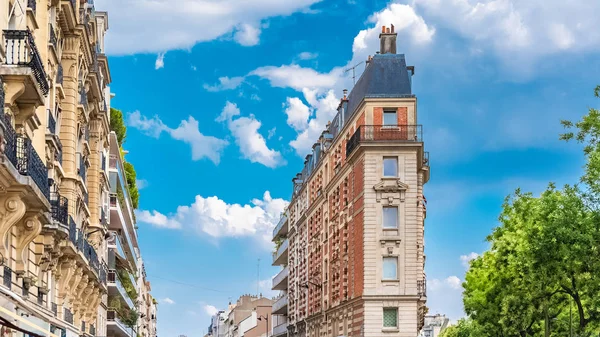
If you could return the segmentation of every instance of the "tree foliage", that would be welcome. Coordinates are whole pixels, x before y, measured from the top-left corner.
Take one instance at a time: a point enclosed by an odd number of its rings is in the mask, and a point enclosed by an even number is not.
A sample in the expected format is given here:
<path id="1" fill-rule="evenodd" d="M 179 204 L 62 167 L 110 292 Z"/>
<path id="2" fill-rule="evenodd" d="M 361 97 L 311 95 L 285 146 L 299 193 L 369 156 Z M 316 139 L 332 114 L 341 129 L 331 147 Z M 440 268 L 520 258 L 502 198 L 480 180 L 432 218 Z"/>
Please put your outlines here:
<path id="1" fill-rule="evenodd" d="M 564 140 L 574 139 L 584 144 L 586 163 L 581 187 L 567 185 L 560 189 L 551 183 L 539 197 L 518 190 L 505 200 L 499 220 L 500 224 L 487 239 L 491 249 L 472 262 L 464 283 L 464 299 L 465 311 L 473 322 L 463 321 L 444 336 L 472 336 L 461 331 L 474 331 L 473 325 L 484 330 L 478 336 L 570 336 L 571 332 L 578 337 L 596 336 L 600 334 L 600 244 L 600 212 L 598 205 L 600 189 L 600 114 L 596 109 L 590 109 L 589 113 L 578 123 L 562 121 L 569 132 L 560 137 Z M 595 89 L 595 96 L 600 98 L 600 86 Z"/>
<path id="2" fill-rule="evenodd" d="M 132 202 L 132 208 L 137 209 L 139 205 L 139 192 L 136 181 L 136 172 L 133 165 L 129 162 L 125 162 L 124 165 L 128 187 L 129 194 L 131 198 Z"/>
<path id="3" fill-rule="evenodd" d="M 122 111 L 111 107 L 110 112 L 110 129 L 115 132 L 120 146 L 125 142 L 127 129 L 124 120 Z"/>
<path id="4" fill-rule="evenodd" d="M 483 337 L 490 336 L 485 329 L 484 329 L 471 319 L 467 318 L 459 320 L 455 325 L 449 327 L 440 333 L 440 337 Z"/>

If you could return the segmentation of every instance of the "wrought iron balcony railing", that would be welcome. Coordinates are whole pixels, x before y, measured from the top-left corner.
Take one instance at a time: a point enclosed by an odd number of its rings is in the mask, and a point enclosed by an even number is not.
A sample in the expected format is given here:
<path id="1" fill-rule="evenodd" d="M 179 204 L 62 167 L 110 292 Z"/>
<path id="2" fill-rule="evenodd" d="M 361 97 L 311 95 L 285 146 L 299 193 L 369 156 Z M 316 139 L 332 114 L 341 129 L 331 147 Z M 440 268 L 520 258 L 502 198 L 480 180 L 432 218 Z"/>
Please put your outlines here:
<path id="1" fill-rule="evenodd" d="M 63 71 L 63 67 L 61 63 L 59 63 L 58 66 L 56 80 L 57 84 L 63 85 L 63 75 L 64 77 Z"/>
<path id="2" fill-rule="evenodd" d="M 55 48 L 57 48 L 57 38 L 54 27 L 50 24 L 49 27 L 49 41 L 51 45 Z"/>
<path id="3" fill-rule="evenodd" d="M 73 319 L 73 315 L 70 309 L 64 308 L 64 320 L 68 323 L 72 324 L 74 323 Z"/>
<path id="4" fill-rule="evenodd" d="M 77 226 L 75 222 L 71 216 L 69 216 L 69 239 L 73 245 L 77 246 Z"/>
<path id="5" fill-rule="evenodd" d="M 32 33 L 28 30 L 4 30 L 6 57 L 5 63 L 8 65 L 13 65 L 26 66 L 31 68 L 34 76 L 38 83 L 40 89 L 44 95 L 47 95 L 49 91 L 49 86 L 41 57 L 34 41 Z"/>
<path id="6" fill-rule="evenodd" d="M 13 288 L 12 287 L 12 269 L 7 266 L 4 266 L 3 281 L 3 285 L 9 289 Z"/>
<path id="7" fill-rule="evenodd" d="M 47 168 L 35 150 L 30 139 L 22 135 L 18 135 L 16 138 L 16 146 L 14 150 L 16 153 L 16 167 L 20 174 L 30 176 L 45 197 L 49 200 L 50 198 L 50 191 L 48 181 L 48 172 Z"/>
<path id="8" fill-rule="evenodd" d="M 421 280 L 417 281 L 417 289 L 418 295 L 423 297 L 426 296 L 426 281 L 424 280 Z"/>
<path id="9" fill-rule="evenodd" d="M 59 223 L 67 227 L 69 226 L 68 203 L 68 199 L 64 197 L 60 196 L 59 192 L 52 192 L 50 197 L 50 201 L 52 209 L 52 218 Z"/>
<path id="10" fill-rule="evenodd" d="M 399 125 L 395 126 L 387 125 L 363 125 L 358 128 L 354 134 L 349 140 L 346 145 L 346 155 L 348 156 L 363 142 L 422 142 L 422 125 Z"/>
<path id="11" fill-rule="evenodd" d="M 428 152 L 424 152 L 423 159 L 423 166 L 429 166 L 430 160 L 430 153 Z"/>
<path id="12" fill-rule="evenodd" d="M 52 111 L 49 109 L 47 109 L 48 119 L 48 129 L 49 133 L 53 135 L 56 134 L 56 120 L 53 115 Z"/>
<path id="13" fill-rule="evenodd" d="M 85 204 L 89 206 L 89 193 L 85 191 L 83 191 L 83 200 Z"/>
<path id="14" fill-rule="evenodd" d="M 88 104 L 87 91 L 86 93 L 85 87 L 81 81 L 79 84 L 79 94 L 80 96 L 79 103 L 84 106 L 84 107 L 87 111 Z"/>
<path id="15" fill-rule="evenodd" d="M 59 138 L 58 137 L 55 139 L 58 145 L 58 151 L 55 152 L 55 160 L 59 162 L 62 166 L 63 160 L 62 144 Z"/>

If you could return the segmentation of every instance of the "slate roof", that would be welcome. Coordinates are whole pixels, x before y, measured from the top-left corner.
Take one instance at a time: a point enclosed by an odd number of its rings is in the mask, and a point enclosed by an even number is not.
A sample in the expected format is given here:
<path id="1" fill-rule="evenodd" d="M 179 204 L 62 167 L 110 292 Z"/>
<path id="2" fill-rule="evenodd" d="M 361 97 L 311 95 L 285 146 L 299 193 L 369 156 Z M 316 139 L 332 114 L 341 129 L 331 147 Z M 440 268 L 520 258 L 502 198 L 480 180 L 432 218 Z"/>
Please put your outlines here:
<path id="1" fill-rule="evenodd" d="M 370 62 L 352 90 L 348 98 L 348 106 L 347 110 L 350 115 L 354 114 L 355 110 L 364 98 L 397 98 L 414 97 L 411 90 L 411 80 L 407 68 L 404 54 L 375 54 Z"/>

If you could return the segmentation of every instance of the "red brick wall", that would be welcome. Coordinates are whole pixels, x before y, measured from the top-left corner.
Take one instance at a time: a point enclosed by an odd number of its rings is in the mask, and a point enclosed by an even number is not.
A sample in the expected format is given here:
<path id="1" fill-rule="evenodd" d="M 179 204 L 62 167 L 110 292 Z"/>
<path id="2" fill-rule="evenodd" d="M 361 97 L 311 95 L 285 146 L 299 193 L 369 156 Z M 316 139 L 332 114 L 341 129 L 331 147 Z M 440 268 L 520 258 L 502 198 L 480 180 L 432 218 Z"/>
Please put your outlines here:
<path id="1" fill-rule="evenodd" d="M 377 107 L 373 109 L 373 125 L 383 125 L 383 108 L 379 107 Z"/>
<path id="2" fill-rule="evenodd" d="M 408 125 L 408 121 L 407 116 L 408 111 L 407 107 L 401 107 L 397 109 L 398 126 L 399 125 Z"/>

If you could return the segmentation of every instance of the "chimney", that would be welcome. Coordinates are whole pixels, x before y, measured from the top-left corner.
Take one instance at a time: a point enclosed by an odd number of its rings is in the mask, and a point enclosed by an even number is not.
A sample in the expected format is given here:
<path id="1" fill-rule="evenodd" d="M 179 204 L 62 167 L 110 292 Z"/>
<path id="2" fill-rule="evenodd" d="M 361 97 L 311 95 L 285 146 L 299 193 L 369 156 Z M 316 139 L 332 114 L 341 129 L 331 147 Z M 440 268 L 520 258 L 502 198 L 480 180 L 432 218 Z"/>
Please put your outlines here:
<path id="1" fill-rule="evenodd" d="M 380 54 L 396 54 L 396 43 L 397 35 L 394 25 L 391 25 L 391 27 L 382 26 L 382 31 L 379 36 L 380 40 Z"/>

